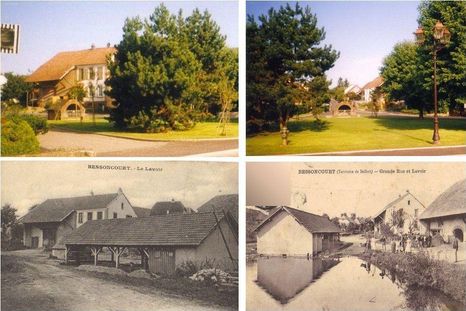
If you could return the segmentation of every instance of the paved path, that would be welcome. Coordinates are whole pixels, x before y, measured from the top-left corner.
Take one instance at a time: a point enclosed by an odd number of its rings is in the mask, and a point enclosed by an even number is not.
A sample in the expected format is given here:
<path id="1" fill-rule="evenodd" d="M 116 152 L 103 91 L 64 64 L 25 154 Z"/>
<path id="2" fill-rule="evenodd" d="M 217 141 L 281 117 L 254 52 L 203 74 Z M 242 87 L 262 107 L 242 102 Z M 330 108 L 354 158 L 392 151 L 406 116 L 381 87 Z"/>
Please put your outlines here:
<path id="1" fill-rule="evenodd" d="M 6 276 L 2 275 L 2 311 L 42 310 L 53 311 L 101 311 L 166 310 L 229 310 L 227 308 L 183 297 L 167 295 L 153 288 L 142 289 L 138 286 L 126 285 L 115 282 L 92 277 L 71 268 L 61 267 L 55 262 L 46 258 L 45 254 L 36 250 L 27 250 L 12 252 L 2 252 L 2 256 L 7 255 L 25 262 L 26 267 L 24 271 L 7 272 Z"/>
<path id="2" fill-rule="evenodd" d="M 318 156 L 434 156 L 457 155 L 466 155 L 466 146 L 462 146 L 447 146 L 425 147 L 416 148 L 396 149 L 374 150 L 352 151 L 335 152 L 317 153 L 301 154 L 299 155 Z"/>
<path id="3" fill-rule="evenodd" d="M 238 140 L 217 140 L 195 141 L 178 141 L 162 142 L 144 141 L 112 137 L 93 134 L 56 131 L 51 130 L 47 134 L 38 136 L 41 147 L 44 151 L 43 156 L 53 155 L 53 151 L 59 151 L 68 152 L 82 150 L 88 151 L 90 155 L 101 156 L 117 156 L 126 157 L 140 156 L 144 157 L 155 156 L 182 156 L 211 153 L 215 156 L 237 156 Z M 224 151 L 229 150 L 223 155 L 222 153 L 214 154 L 220 151 Z"/>

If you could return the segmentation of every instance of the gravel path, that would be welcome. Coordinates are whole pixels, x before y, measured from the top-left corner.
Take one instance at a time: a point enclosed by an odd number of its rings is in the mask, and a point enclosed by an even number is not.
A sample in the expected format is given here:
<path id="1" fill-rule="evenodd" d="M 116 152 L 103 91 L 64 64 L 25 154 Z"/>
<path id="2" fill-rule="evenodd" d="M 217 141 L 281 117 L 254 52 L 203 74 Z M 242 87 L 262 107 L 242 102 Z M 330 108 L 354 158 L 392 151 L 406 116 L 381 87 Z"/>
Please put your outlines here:
<path id="1" fill-rule="evenodd" d="M 183 156 L 199 154 L 211 153 L 238 148 L 238 140 L 232 140 L 192 141 L 179 141 L 161 142 L 143 141 L 105 136 L 93 134 L 86 134 L 57 131 L 49 131 L 47 134 L 38 136 L 41 147 L 44 151 L 42 156 L 52 155 L 56 151 L 69 152 L 81 150 L 88 151 L 90 155 L 99 156 L 148 156 Z M 224 156 L 233 156 L 234 152 L 228 152 Z M 222 156 L 220 152 L 217 156 Z"/>
<path id="2" fill-rule="evenodd" d="M 14 252 L 2 252 L 2 255 L 13 256 L 24 261 L 26 265 L 26 270 L 15 274 L 15 281 L 9 280 L 3 285 L 4 279 L 2 274 L 2 311 L 42 310 L 79 311 L 111 311 L 155 310 L 159 311 L 168 310 L 228 310 L 227 308 L 182 297 L 166 295 L 154 289 L 148 289 L 143 292 L 136 287 L 106 280 L 90 277 L 77 270 L 62 268 L 53 261 L 48 260 L 43 253 L 37 250 L 27 250 Z"/>

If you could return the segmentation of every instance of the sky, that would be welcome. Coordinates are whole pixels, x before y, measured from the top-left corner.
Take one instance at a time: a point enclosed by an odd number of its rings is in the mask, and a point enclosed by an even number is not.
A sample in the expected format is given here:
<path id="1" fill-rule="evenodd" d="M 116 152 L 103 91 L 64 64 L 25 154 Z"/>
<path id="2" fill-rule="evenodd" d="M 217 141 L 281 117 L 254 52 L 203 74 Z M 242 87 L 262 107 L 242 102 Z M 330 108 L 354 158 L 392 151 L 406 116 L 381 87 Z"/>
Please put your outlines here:
<path id="1" fill-rule="evenodd" d="M 417 29 L 418 6 L 420 2 L 414 1 L 319 1 L 315 2 L 300 2 L 302 6 L 309 5 L 312 12 L 317 15 L 318 27 L 324 27 L 326 34 L 326 38 L 322 43 L 327 44 L 332 44 L 333 48 L 340 52 L 340 57 L 333 68 L 326 73 L 335 85 L 339 77 L 347 78 L 351 84 L 355 84 L 361 87 L 377 77 L 383 60 L 392 50 L 396 43 L 408 40 L 414 40 L 413 32 Z M 247 13 L 253 15 L 257 18 L 259 15 L 266 14 L 270 7 L 278 8 L 287 2 L 247 2 Z M 294 1 L 289 3 L 294 5 Z"/>
<path id="2" fill-rule="evenodd" d="M 18 74 L 26 74 L 37 69 L 41 65 L 59 52 L 85 49 L 90 48 L 93 43 L 98 47 L 104 47 L 107 43 L 116 44 L 122 40 L 122 28 L 126 18 L 138 16 L 147 18 L 161 2 L 149 1 L 116 2 L 98 1 L 63 2 L 55 1 L 48 2 L 38 1 L 25 2 L 16 1 L 1 1 L 1 23 L 20 24 L 20 54 L 1 54 L 1 73 L 12 71 Z M 227 45 L 231 47 L 238 47 L 238 1 L 184 1 L 169 1 L 164 3 L 172 13 L 177 13 L 182 8 L 185 16 L 189 15 L 196 7 L 203 11 L 207 9 L 219 26 L 222 34 L 226 35 Z"/>
<path id="3" fill-rule="evenodd" d="M 372 216 L 392 201 L 404 194 L 408 190 L 427 207 L 439 195 L 456 182 L 466 178 L 466 167 L 464 163 L 447 162 L 427 163 L 418 162 L 408 163 L 385 162 L 363 163 L 353 163 L 349 162 L 343 163 L 259 163 L 247 163 L 247 205 L 281 205 L 294 206 L 293 194 L 297 192 L 304 193 L 307 201 L 303 208 L 307 211 L 320 215 L 326 213 L 332 217 L 338 216 L 342 213 L 355 213 L 359 216 Z M 346 171 L 339 174 L 298 174 L 299 169 L 332 169 Z M 406 172 L 394 173 L 362 173 L 362 169 L 375 172 L 380 169 L 387 171 L 400 169 Z M 425 170 L 425 173 L 412 173 L 413 169 L 418 171 Z M 358 169 L 361 173 L 349 173 Z"/>
<path id="4" fill-rule="evenodd" d="M 233 194 L 238 193 L 238 169 L 236 163 L 218 162 L 183 162 L 131 161 L 125 162 L 117 161 L 1 161 L 1 205 L 8 203 L 18 210 L 17 215 L 21 216 L 25 214 L 30 207 L 51 198 L 57 198 L 89 195 L 91 191 L 95 194 L 115 193 L 121 188 L 133 206 L 145 207 L 149 208 L 159 201 L 165 201 L 173 199 L 181 201 L 185 206 L 195 209 L 213 197 L 220 194 Z M 88 169 L 89 164 L 120 166 L 129 166 L 131 170 Z M 147 168 L 162 168 L 160 172 L 143 170 Z"/>

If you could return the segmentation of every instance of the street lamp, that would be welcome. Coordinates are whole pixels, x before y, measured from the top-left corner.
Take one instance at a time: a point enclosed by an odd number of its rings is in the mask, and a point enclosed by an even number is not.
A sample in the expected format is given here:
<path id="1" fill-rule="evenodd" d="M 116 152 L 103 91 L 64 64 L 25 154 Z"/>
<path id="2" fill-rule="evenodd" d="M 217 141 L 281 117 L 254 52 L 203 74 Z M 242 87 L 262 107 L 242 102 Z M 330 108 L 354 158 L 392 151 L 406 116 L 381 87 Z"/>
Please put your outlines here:
<path id="1" fill-rule="evenodd" d="M 433 48 L 433 64 L 434 76 L 433 74 L 434 82 L 434 124 L 433 143 L 438 144 L 440 140 L 439 131 L 438 110 L 437 87 L 437 79 L 436 75 L 437 67 L 437 52 L 439 51 L 449 43 L 451 36 L 451 34 L 447 27 L 443 25 L 440 21 L 437 21 L 433 29 L 433 37 L 434 41 Z M 425 43 L 425 34 L 423 28 L 419 27 L 414 33 L 418 44 L 421 45 Z"/>

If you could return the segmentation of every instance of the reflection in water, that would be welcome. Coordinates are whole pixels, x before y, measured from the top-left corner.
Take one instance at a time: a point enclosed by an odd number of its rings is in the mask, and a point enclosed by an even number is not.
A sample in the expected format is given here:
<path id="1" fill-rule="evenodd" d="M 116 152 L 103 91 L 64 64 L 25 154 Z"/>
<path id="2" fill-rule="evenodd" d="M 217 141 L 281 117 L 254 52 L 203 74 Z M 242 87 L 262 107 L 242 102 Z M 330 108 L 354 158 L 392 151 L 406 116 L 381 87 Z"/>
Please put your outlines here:
<path id="1" fill-rule="evenodd" d="M 257 282 L 262 287 L 276 299 L 283 304 L 287 303 L 289 299 L 293 298 L 296 294 L 300 292 L 310 284 L 314 280 L 320 277 L 323 272 L 336 265 L 340 261 L 335 259 L 329 259 L 313 258 L 309 259 L 300 257 L 289 257 L 285 258 L 279 257 L 261 257 L 257 263 Z"/>
<path id="2" fill-rule="evenodd" d="M 453 302 L 437 291 L 408 288 L 400 282 L 393 271 L 380 269 L 373 264 L 369 264 L 355 257 L 347 257 L 333 263 L 320 259 L 309 260 L 301 258 L 260 258 L 257 264 L 247 265 L 247 311 L 258 310 L 293 310 L 327 311 L 354 310 L 362 311 L 413 310 L 432 310 L 441 311 L 466 310 L 465 306 Z"/>

